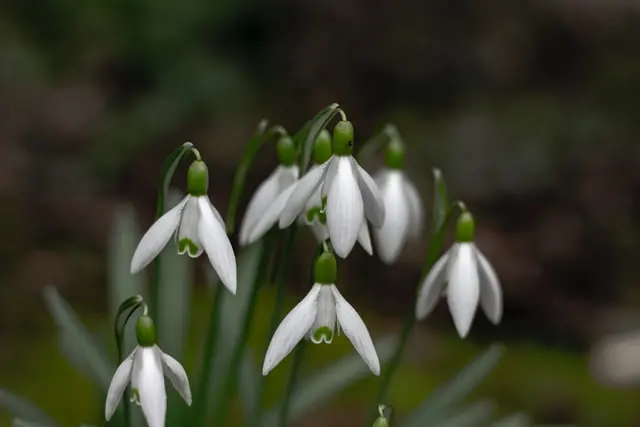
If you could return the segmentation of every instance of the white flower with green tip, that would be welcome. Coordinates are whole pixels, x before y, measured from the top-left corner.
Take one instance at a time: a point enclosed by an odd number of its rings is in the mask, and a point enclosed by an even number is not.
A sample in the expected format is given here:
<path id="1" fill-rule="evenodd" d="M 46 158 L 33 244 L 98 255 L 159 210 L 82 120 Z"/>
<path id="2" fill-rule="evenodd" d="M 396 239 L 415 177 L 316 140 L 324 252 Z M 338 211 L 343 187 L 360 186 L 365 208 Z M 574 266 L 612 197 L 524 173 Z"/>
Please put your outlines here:
<path id="1" fill-rule="evenodd" d="M 114 374 L 107 393 L 105 408 L 105 418 L 108 422 L 112 417 L 128 384 L 131 383 L 131 400 L 140 406 L 149 427 L 164 427 L 166 415 L 166 393 L 164 377 L 167 377 L 187 404 L 191 405 L 192 399 L 189 381 L 185 371 L 181 364 L 174 358 L 164 353 L 155 343 L 155 328 L 150 317 L 144 315 L 139 318 L 136 327 L 138 345 L 133 351 L 120 365 Z"/>
<path id="2" fill-rule="evenodd" d="M 154 223 L 144 235 L 138 245 L 131 261 L 131 273 L 134 274 L 140 271 L 155 259 L 175 234 L 179 255 L 187 254 L 193 258 L 199 257 L 204 250 L 222 283 L 235 295 L 237 286 L 237 271 L 235 255 L 232 246 L 226 233 L 224 219 L 210 201 L 207 195 L 208 187 L 208 171 L 205 163 L 200 160 L 196 160 L 191 165 L 188 172 L 188 195 L 174 207 L 169 210 Z"/>
<path id="3" fill-rule="evenodd" d="M 470 213 L 464 212 L 458 219 L 456 238 L 456 242 L 434 265 L 421 284 L 418 293 L 416 307 L 416 316 L 418 320 L 425 318 L 434 308 L 441 297 L 446 296 L 451 313 L 457 330 L 461 338 L 466 337 L 471 327 L 479 303 L 489 320 L 496 325 L 501 321 L 503 310 L 503 298 L 500 282 L 492 266 L 473 242 L 474 232 L 474 220 Z"/>
<path id="4" fill-rule="evenodd" d="M 292 309 L 277 328 L 271 340 L 264 359 L 262 374 L 266 375 L 286 357 L 303 338 L 307 337 L 314 343 L 331 343 L 335 333 L 341 329 L 374 375 L 380 375 L 380 365 L 376 350 L 366 326 L 357 312 L 342 296 L 335 285 L 337 265 L 335 256 L 329 252 L 325 252 L 316 259 L 314 270 L 315 282 L 310 291 L 301 302 Z"/>

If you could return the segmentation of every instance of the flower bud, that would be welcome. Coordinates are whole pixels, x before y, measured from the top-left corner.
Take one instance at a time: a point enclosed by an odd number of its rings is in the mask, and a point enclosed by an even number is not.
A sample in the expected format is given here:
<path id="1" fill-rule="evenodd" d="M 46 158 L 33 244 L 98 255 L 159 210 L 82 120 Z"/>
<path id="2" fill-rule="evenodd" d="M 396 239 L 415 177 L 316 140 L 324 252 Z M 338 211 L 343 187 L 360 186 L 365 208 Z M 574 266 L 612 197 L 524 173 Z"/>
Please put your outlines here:
<path id="1" fill-rule="evenodd" d="M 316 138 L 313 145 L 313 162 L 316 164 L 321 164 L 329 160 L 332 154 L 331 135 L 326 129 L 322 129 Z"/>
<path id="2" fill-rule="evenodd" d="M 386 166 L 390 169 L 402 169 L 404 164 L 404 148 L 402 142 L 394 138 L 386 147 L 385 160 Z"/>
<path id="3" fill-rule="evenodd" d="M 156 337 L 155 326 L 153 321 L 151 317 L 147 315 L 141 315 L 136 324 L 136 334 L 137 340 L 139 345 L 145 347 L 150 347 L 156 345 Z"/>
<path id="4" fill-rule="evenodd" d="M 389 427 L 390 425 L 388 420 L 384 417 L 380 417 L 376 419 L 373 424 L 372 427 Z"/>
<path id="5" fill-rule="evenodd" d="M 341 121 L 336 124 L 333 133 L 333 154 L 340 156 L 349 156 L 353 154 L 354 136 L 354 128 L 350 121 Z"/>
<path id="6" fill-rule="evenodd" d="M 292 138 L 287 135 L 280 137 L 277 143 L 277 151 L 279 163 L 284 166 L 290 166 L 294 165 L 296 158 L 296 150 Z"/>
<path id="7" fill-rule="evenodd" d="M 337 271 L 337 262 L 335 256 L 330 252 L 324 252 L 315 260 L 314 271 L 314 282 L 317 283 L 327 285 L 336 283 Z"/>
<path id="8" fill-rule="evenodd" d="M 475 224 L 474 219 L 471 213 L 467 212 L 463 212 L 458 218 L 457 222 L 456 231 L 456 242 L 461 243 L 465 243 L 472 242 L 474 238 L 475 230 Z"/>
<path id="9" fill-rule="evenodd" d="M 208 191 L 209 178 L 207 165 L 202 160 L 195 160 L 190 166 L 188 170 L 187 183 L 187 188 L 190 195 L 198 197 L 206 195 Z"/>

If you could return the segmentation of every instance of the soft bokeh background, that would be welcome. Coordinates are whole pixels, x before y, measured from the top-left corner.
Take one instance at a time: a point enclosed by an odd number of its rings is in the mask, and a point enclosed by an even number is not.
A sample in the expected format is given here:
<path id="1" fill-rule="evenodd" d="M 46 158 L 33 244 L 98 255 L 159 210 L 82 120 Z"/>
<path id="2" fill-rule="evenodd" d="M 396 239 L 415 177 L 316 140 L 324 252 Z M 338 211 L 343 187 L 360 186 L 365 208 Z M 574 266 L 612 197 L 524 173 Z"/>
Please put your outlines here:
<path id="1" fill-rule="evenodd" d="M 640 169 L 638 101 L 640 97 L 640 3 L 633 0 L 426 1 L 170 0 L 40 0 L 36 2 L 9 0 L 0 4 L 0 236 L 0 384 L 30 398 L 68 425 L 97 420 L 100 414 L 89 385 L 58 353 L 53 325 L 42 304 L 42 287 L 53 282 L 89 325 L 107 328 L 106 247 L 114 208 L 123 203 L 132 204 L 145 228 L 152 220 L 161 162 L 174 147 L 186 140 L 194 141 L 211 167 L 211 197 L 222 212 L 226 211 L 234 169 L 259 119 L 265 117 L 294 131 L 324 106 L 338 101 L 355 124 L 357 142 L 363 142 L 389 121 L 397 125 L 409 147 L 408 172 L 430 205 L 430 167 L 442 168 L 453 196 L 464 199 L 478 220 L 477 241 L 502 278 L 506 312 L 501 326 L 493 327 L 479 314 L 469 339 L 458 340 L 444 303 L 416 330 L 390 399 L 401 413 L 413 407 L 493 341 L 503 341 L 508 349 L 501 364 L 473 396 L 494 398 L 500 412 L 527 411 L 539 422 L 568 422 L 607 427 L 640 425 L 639 393 L 632 388 L 618 390 L 598 384 L 588 371 L 588 350 L 602 335 L 639 325 Z M 357 248 L 341 269 L 342 292 L 361 310 L 375 336 L 399 328 L 404 314 L 412 303 L 427 241 L 408 247 L 395 267 L 386 267 Z M 300 425 L 353 425 L 362 421 L 372 408 L 374 379 L 355 387 Z M 303 251 L 291 274 L 289 307 L 307 290 L 309 251 Z M 275 166 L 275 156 L 265 149 L 250 174 L 249 191 Z M 330 360 L 335 348 L 314 347 L 309 365 Z M 197 298 L 193 319 L 205 323 L 208 299 Z M 311 248 L 312 238 L 306 232 L 298 244 Z M 364 165 L 373 172 L 379 161 Z M 180 170 L 175 184 L 185 184 Z M 194 292 L 205 294 L 202 282 Z M 343 341 L 336 348 L 350 351 Z"/>

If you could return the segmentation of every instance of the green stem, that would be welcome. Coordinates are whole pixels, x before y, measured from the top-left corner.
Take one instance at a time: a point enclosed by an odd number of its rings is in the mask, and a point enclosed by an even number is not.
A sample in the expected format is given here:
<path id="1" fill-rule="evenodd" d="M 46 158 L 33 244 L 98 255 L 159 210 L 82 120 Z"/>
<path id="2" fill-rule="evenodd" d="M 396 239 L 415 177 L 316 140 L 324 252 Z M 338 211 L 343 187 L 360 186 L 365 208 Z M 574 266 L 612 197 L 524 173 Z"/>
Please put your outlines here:
<path id="1" fill-rule="evenodd" d="M 285 427 L 286 425 L 291 399 L 293 395 L 299 374 L 305 350 L 307 346 L 307 342 L 303 339 L 298 345 L 295 351 L 292 365 L 291 372 L 287 386 L 283 403 L 280 409 L 279 418 L 277 425 L 281 427 Z"/>
<path id="2" fill-rule="evenodd" d="M 277 272 L 276 280 L 277 286 L 275 302 L 270 324 L 269 334 L 267 339 L 270 340 L 279 324 L 284 303 L 284 297 L 285 295 L 287 274 L 291 260 L 296 232 L 298 227 L 294 225 L 286 231 L 285 242 L 282 259 Z M 257 402 L 255 412 L 252 417 L 252 425 L 256 427 L 261 423 L 261 404 L 263 399 L 265 376 L 261 375 L 258 381 Z M 266 348 L 270 342 L 267 341 Z"/>
<path id="3" fill-rule="evenodd" d="M 203 358 L 201 368 L 201 376 L 195 397 L 195 402 L 193 406 L 194 422 L 191 424 L 196 427 L 204 425 L 206 419 L 207 409 L 206 405 L 211 376 L 211 367 L 214 361 L 217 338 L 219 332 L 220 306 L 225 286 L 220 281 L 215 287 L 210 315 L 208 332 L 203 353 Z"/>
<path id="4" fill-rule="evenodd" d="M 237 384 L 238 370 L 243 357 L 244 349 L 249 337 L 251 325 L 254 314 L 260 287 L 269 271 L 273 258 L 270 251 L 273 233 L 269 233 L 262 243 L 262 250 L 257 274 L 253 286 L 244 319 L 241 333 L 235 345 L 229 367 L 222 390 L 220 402 L 216 406 L 214 413 L 217 421 L 214 425 L 225 426 L 229 415 L 232 399 L 236 390 Z"/>

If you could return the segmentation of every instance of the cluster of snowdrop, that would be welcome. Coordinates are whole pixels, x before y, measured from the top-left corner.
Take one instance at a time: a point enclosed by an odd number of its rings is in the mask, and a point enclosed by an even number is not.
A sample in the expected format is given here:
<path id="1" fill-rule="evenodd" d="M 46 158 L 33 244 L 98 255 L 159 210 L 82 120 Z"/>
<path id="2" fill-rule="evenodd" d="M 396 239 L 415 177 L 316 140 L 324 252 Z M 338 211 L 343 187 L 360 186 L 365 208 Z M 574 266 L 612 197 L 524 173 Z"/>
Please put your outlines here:
<path id="1" fill-rule="evenodd" d="M 409 239 L 419 239 L 424 228 L 424 209 L 419 193 L 404 171 L 404 147 L 399 138 L 392 138 L 386 146 L 386 165 L 372 177 L 354 158 L 354 128 L 344 117 L 333 129 L 333 135 L 323 128 L 312 140 L 311 155 L 312 163 L 306 171 L 297 161 L 301 150 L 287 134 L 277 140 L 278 166 L 251 197 L 238 234 L 239 246 L 244 247 L 258 241 L 276 226 L 281 229 L 296 226 L 308 227 L 320 245 L 313 264 L 313 283 L 309 292 L 284 318 L 273 334 L 264 359 L 262 373 L 267 376 L 305 337 L 314 343 L 331 343 L 336 333 L 343 332 L 373 374 L 380 375 L 381 367 L 376 350 L 363 319 L 336 286 L 338 258 L 347 259 L 357 242 L 370 255 L 375 252 L 385 264 L 394 264 Z M 131 261 L 131 273 L 135 274 L 151 264 L 174 236 L 178 253 L 195 258 L 205 253 L 223 285 L 234 295 L 237 288 L 236 258 L 223 218 L 208 198 L 209 171 L 197 151 L 193 149 L 196 158 L 187 171 L 187 197 L 158 218 L 141 239 Z M 463 211 L 457 219 L 456 242 L 433 266 L 420 285 L 415 310 L 415 318 L 422 319 L 430 313 L 442 296 L 446 295 L 455 325 L 461 337 L 468 335 L 478 304 L 482 306 L 490 321 L 499 323 L 502 313 L 502 296 L 499 281 L 491 265 L 473 243 L 474 221 L 470 213 Z M 138 346 L 117 368 L 107 395 L 105 413 L 107 421 L 111 418 L 127 386 L 131 384 L 131 400 L 140 405 L 149 427 L 164 427 L 166 412 L 165 375 L 188 405 L 192 403 L 188 377 L 179 362 L 161 351 L 156 344 L 154 326 L 145 306 L 145 312 L 138 318 L 136 327 Z"/>

